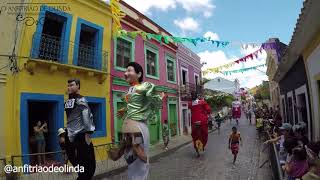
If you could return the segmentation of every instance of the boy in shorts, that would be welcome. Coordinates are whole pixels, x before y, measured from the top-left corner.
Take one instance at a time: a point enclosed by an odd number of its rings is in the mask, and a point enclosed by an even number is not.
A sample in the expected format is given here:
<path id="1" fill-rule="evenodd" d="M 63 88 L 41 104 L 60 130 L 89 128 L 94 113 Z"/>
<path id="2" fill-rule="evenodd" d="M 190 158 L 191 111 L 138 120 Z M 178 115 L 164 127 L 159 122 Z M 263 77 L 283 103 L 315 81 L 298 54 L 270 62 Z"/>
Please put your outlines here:
<path id="1" fill-rule="evenodd" d="M 231 151 L 234 157 L 233 164 L 235 164 L 235 163 L 239 149 L 239 143 L 241 142 L 242 145 L 242 140 L 240 134 L 240 132 L 238 132 L 236 127 L 233 127 L 232 130 L 232 132 L 229 137 L 229 148 Z"/>

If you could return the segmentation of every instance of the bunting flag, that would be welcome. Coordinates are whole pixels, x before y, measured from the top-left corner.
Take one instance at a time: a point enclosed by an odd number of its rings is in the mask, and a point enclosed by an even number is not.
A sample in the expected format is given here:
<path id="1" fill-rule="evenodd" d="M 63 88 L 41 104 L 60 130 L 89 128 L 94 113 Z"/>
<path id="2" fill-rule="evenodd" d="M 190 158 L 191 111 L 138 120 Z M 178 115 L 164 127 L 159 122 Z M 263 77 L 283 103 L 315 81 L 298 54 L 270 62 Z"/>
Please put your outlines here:
<path id="1" fill-rule="evenodd" d="M 139 35 L 145 40 L 149 40 L 153 39 L 161 43 L 169 44 L 170 43 L 190 43 L 196 46 L 200 43 L 209 42 L 218 48 L 220 47 L 224 48 L 229 45 L 237 45 L 241 44 L 241 48 L 243 49 L 247 49 L 250 47 L 249 46 L 254 48 L 259 46 L 263 49 L 267 50 L 268 49 L 277 49 L 277 44 L 273 42 L 271 43 L 246 43 L 246 44 L 238 42 L 221 41 L 213 40 L 212 41 L 210 37 L 207 38 L 203 37 L 194 38 L 190 37 L 185 37 L 169 36 L 158 34 L 147 33 L 143 31 L 127 31 L 123 29 L 120 29 L 116 34 L 116 36 L 124 37 L 128 36 L 134 39 Z"/>
<path id="2" fill-rule="evenodd" d="M 256 58 L 258 58 L 259 54 L 261 54 L 263 49 L 261 48 L 257 50 L 252 53 L 245 56 L 232 62 L 216 67 L 206 69 L 203 73 L 204 73 L 204 75 L 208 74 L 209 73 L 219 73 L 222 69 L 226 69 L 231 67 L 236 64 L 239 64 L 241 62 L 246 62 L 248 60 L 252 60 Z M 269 45 L 268 47 L 270 47 Z"/>
<path id="3" fill-rule="evenodd" d="M 122 29 L 118 31 L 117 35 L 120 36 L 128 36 L 134 38 L 135 38 L 139 35 L 145 40 L 149 40 L 153 39 L 159 42 L 159 43 L 163 43 L 167 44 L 172 43 L 185 43 L 185 42 L 193 44 L 195 46 L 196 46 L 200 43 L 205 42 L 210 42 L 214 45 L 218 47 L 223 47 L 223 48 L 230 44 L 230 42 L 225 41 L 221 41 L 211 40 L 211 38 L 195 38 L 183 37 L 169 36 L 158 34 L 147 33 L 142 31 L 127 31 Z"/>
<path id="4" fill-rule="evenodd" d="M 226 64 L 225 64 L 221 66 L 212 68 L 209 68 L 203 71 L 203 74 L 204 76 L 209 73 L 219 73 L 221 69 L 226 69 L 231 67 L 234 66 L 235 62 L 231 62 Z"/>
<path id="5" fill-rule="evenodd" d="M 126 30 L 122 29 L 121 23 L 121 19 L 125 17 L 127 15 L 123 12 L 122 12 L 120 4 L 120 0 L 110 0 L 110 4 L 112 13 L 113 24 L 112 29 L 113 35 L 114 37 L 129 36 L 135 39 L 139 34 L 144 40 L 149 40 L 153 39 L 161 43 L 169 44 L 170 43 L 190 43 L 196 46 L 200 43 L 209 42 L 218 48 L 221 47 L 223 48 L 229 45 L 239 45 L 244 49 L 248 49 L 249 46 L 254 48 L 260 46 L 261 46 L 261 49 L 275 49 L 277 52 L 279 49 L 277 43 L 273 42 L 269 43 L 244 43 L 240 42 L 222 41 L 212 40 L 209 36 L 208 38 L 202 37 L 196 37 L 198 38 L 190 37 L 183 37 L 169 36 L 158 34 L 147 33 L 142 31 L 133 31 L 127 32 Z M 253 59 L 253 54 L 249 57 Z"/>
<path id="6" fill-rule="evenodd" d="M 220 71 L 221 73 L 227 76 L 228 75 L 230 75 L 234 73 L 242 73 L 246 71 L 255 70 L 260 67 L 263 67 L 267 65 L 264 64 L 260 64 L 262 65 L 259 65 L 251 67 L 234 70 L 228 71 Z"/>
<path id="7" fill-rule="evenodd" d="M 110 0 L 110 4 L 112 13 L 113 24 L 112 29 L 113 34 L 115 37 L 119 36 L 119 32 L 122 28 L 121 23 L 121 19 L 125 17 L 127 15 L 121 11 L 120 3 L 118 2 L 121 0 Z"/>

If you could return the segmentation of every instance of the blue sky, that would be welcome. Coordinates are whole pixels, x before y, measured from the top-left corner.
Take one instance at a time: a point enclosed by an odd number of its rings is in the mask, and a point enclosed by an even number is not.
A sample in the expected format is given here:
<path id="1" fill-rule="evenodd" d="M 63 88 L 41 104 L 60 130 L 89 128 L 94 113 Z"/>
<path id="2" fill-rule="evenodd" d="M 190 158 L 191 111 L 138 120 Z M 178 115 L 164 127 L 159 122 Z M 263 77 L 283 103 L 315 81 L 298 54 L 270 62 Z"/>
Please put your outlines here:
<path id="1" fill-rule="evenodd" d="M 190 37 L 203 37 L 205 34 L 219 40 L 228 41 L 255 42 L 260 43 L 265 41 L 271 37 L 277 37 L 287 45 L 290 40 L 299 14 L 304 0 L 267 0 L 263 1 L 253 0 L 163 0 L 124 0 L 126 2 L 146 15 L 158 24 L 174 35 Z M 249 53 L 253 52 L 256 48 L 249 48 L 245 50 L 237 46 L 231 46 L 224 48 L 218 48 L 208 43 L 196 46 L 190 45 L 187 46 L 200 56 L 202 61 L 208 64 L 203 68 L 213 67 L 223 64 L 244 56 Z M 219 76 L 232 80 L 238 77 L 242 87 L 253 87 L 261 83 L 261 81 L 267 79 L 266 75 L 259 71 L 249 71 L 249 72 L 225 76 L 221 74 L 212 74 L 208 77 L 213 78 Z M 257 59 L 244 64 L 237 65 L 229 69 L 237 69 L 261 64 L 265 63 L 266 54 L 264 53 Z M 261 68 L 264 72 L 267 68 Z"/>

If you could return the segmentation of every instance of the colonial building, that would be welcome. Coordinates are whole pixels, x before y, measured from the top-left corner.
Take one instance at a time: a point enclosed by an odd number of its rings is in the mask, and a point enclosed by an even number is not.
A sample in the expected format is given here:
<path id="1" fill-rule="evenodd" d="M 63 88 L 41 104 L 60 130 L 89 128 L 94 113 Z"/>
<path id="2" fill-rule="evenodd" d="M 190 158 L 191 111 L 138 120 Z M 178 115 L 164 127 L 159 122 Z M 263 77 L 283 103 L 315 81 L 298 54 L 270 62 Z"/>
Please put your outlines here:
<path id="1" fill-rule="evenodd" d="M 286 47 L 286 45 L 279 41 L 280 40 L 276 38 L 272 38 L 267 41 L 267 42 L 272 43 L 270 42 L 276 43 L 277 48 L 278 46 L 277 50 L 273 49 L 267 50 L 267 57 L 266 61 L 267 67 L 267 71 L 266 73 L 268 77 L 269 81 L 270 97 L 271 101 L 271 105 L 274 109 L 275 108 L 278 106 L 280 107 L 280 91 L 279 84 L 275 81 L 273 80 L 276 72 L 278 68 L 278 66 L 280 62 L 280 58 L 284 51 Z"/>
<path id="2" fill-rule="evenodd" d="M 207 89 L 224 92 L 229 94 L 236 95 L 240 89 L 240 85 L 238 80 L 236 79 L 235 81 L 231 81 L 221 77 L 217 77 L 207 82 L 204 86 L 205 89 Z"/>
<path id="3" fill-rule="evenodd" d="M 180 134 L 179 113 L 178 82 L 177 59 L 176 61 L 177 45 L 170 43 L 171 44 L 160 43 L 154 40 L 144 40 L 141 36 L 137 36 L 135 39 L 123 36 L 114 39 L 112 42 L 111 63 L 112 85 L 112 90 L 110 93 L 112 97 L 112 126 L 114 138 L 117 142 L 120 138 L 121 134 L 122 120 L 118 119 L 116 115 L 118 110 L 122 108 L 124 104 L 121 99 L 122 95 L 127 92 L 129 86 L 124 79 L 124 74 L 127 64 L 133 61 L 139 63 L 144 69 L 144 80 L 155 84 L 158 92 L 166 92 L 168 96 L 167 102 L 163 102 L 163 107 L 159 110 L 156 123 L 152 124 L 148 124 L 150 133 L 150 143 L 154 144 L 162 140 L 161 129 L 162 129 L 161 122 L 167 119 L 170 127 L 170 136 L 175 136 Z M 156 34 L 171 35 L 167 31 L 158 25 L 150 19 L 123 1 L 121 1 L 121 8 L 127 16 L 121 20 L 122 28 L 128 31 L 142 31 Z"/>
<path id="4" fill-rule="evenodd" d="M 201 69 L 202 65 L 200 62 L 200 57 L 183 45 L 179 44 L 178 47 L 177 57 L 178 61 L 178 66 L 176 69 L 178 76 L 179 89 L 180 109 L 180 127 L 183 131 L 184 134 L 191 134 L 191 115 L 188 109 L 188 102 L 191 101 L 191 94 L 193 93 L 202 94 L 202 86 L 201 84 L 202 80 Z"/>
<path id="5" fill-rule="evenodd" d="M 320 16 L 320 2 L 316 0 L 306 0 L 297 24 L 290 44 L 294 49 L 294 53 L 302 55 L 307 75 L 308 83 L 307 87 L 304 87 L 304 92 L 308 91 L 309 97 L 308 102 L 311 106 L 310 107 L 307 115 L 313 120 L 311 124 L 312 137 L 316 140 L 320 139 L 320 100 L 320 21 L 316 18 Z M 303 118 L 304 115 L 303 112 L 298 114 L 299 119 Z M 301 103 L 300 100 L 296 103 Z M 304 102 L 302 98 L 302 103 Z"/>
<path id="6" fill-rule="evenodd" d="M 283 112 L 283 116 L 286 122 L 293 124 L 296 124 L 301 121 L 306 123 L 308 128 L 308 133 L 309 139 L 318 139 L 319 135 L 319 119 L 313 119 L 314 115 L 311 115 L 318 110 L 311 107 L 311 103 L 318 100 L 311 96 L 311 92 L 317 93 L 318 89 L 314 87 L 316 78 L 312 73 L 316 73 L 317 70 L 308 70 L 309 65 L 305 59 L 312 57 L 310 55 L 312 51 L 311 49 L 317 47 L 312 43 L 315 39 L 316 35 L 315 33 L 319 30 L 319 23 L 314 19 L 319 13 L 319 2 L 315 0 L 305 0 L 303 6 L 302 11 L 297 22 L 293 35 L 287 49 L 282 57 L 279 66 L 273 79 L 280 84 L 281 106 Z M 313 87 L 316 92 L 309 90 Z M 313 61 L 309 61 L 310 65 L 311 65 Z M 312 65 L 317 66 L 317 63 Z M 317 23 L 310 23 L 315 22 Z"/>
<path id="7" fill-rule="evenodd" d="M 48 4 L 33 3 L 38 8 L 38 12 L 24 12 L 18 17 L 3 13 L 0 18 L 8 28 L 1 28 L 1 35 L 5 35 L 1 44 L 1 54 L 14 55 L 10 57 L 0 56 L 0 62 L 7 62 L 10 68 L 1 73 L 0 81 L 1 111 L 0 115 L 1 127 L 0 135 L 1 139 L 1 154 L 7 157 L 14 155 L 36 153 L 36 146 L 33 142 L 34 136 L 33 128 L 38 121 L 47 122 L 49 132 L 45 133 L 46 151 L 55 151 L 60 150 L 57 137 L 57 129 L 66 126 L 66 117 L 64 111 L 64 101 L 67 97 L 67 80 L 71 78 L 79 78 L 81 82 L 81 94 L 86 96 L 94 116 L 96 130 L 93 135 L 93 145 L 111 142 L 110 123 L 110 108 L 106 106 L 110 99 L 110 82 L 108 74 L 112 21 L 110 6 L 99 0 L 75 0 L 64 3 L 68 11 L 63 11 L 52 6 L 56 3 L 61 3 L 61 1 L 52 1 Z M 19 162 L 25 164 L 34 163 L 34 158 L 27 156 L 21 159 L 13 159 L 15 163 Z M 10 1 L 12 5 L 15 1 Z M 21 1 L 16 1 L 17 5 Z"/>

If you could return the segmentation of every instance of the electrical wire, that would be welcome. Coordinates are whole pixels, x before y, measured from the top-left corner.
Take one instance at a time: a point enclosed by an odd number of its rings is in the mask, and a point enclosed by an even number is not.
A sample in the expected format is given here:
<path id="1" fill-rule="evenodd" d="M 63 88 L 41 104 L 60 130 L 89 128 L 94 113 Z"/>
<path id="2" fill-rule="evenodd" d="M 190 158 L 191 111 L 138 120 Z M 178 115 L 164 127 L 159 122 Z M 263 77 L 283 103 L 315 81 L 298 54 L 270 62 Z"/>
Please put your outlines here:
<path id="1" fill-rule="evenodd" d="M 8 67 L 9 65 L 10 64 L 6 65 L 0 68 L 0 71 Z"/>
<path id="2" fill-rule="evenodd" d="M 9 58 L 13 55 L 10 55 L 0 54 L 0 57 L 7 57 Z M 21 58 L 29 58 L 31 57 L 23 56 L 16 56 L 14 57 Z M 1 59 L 0 58 L 0 60 L 1 60 Z"/>

